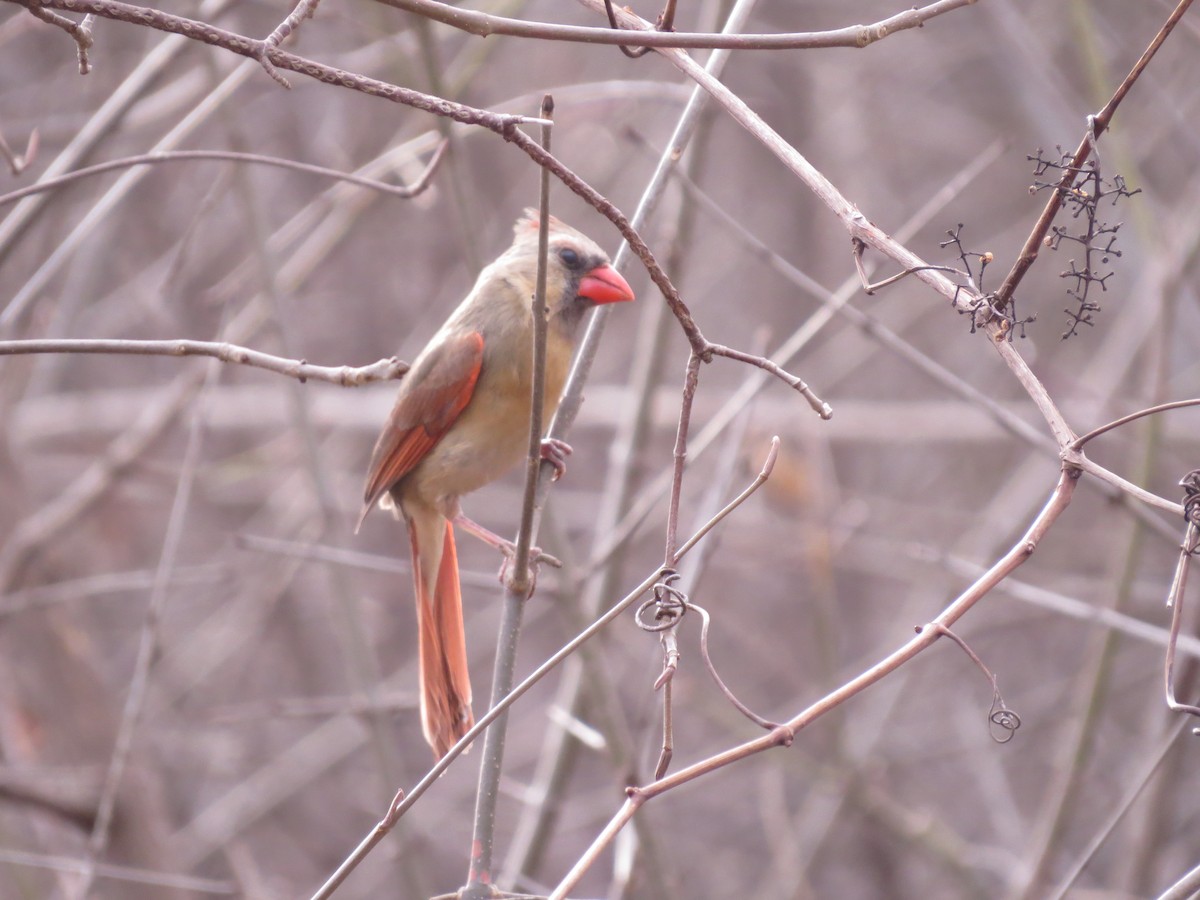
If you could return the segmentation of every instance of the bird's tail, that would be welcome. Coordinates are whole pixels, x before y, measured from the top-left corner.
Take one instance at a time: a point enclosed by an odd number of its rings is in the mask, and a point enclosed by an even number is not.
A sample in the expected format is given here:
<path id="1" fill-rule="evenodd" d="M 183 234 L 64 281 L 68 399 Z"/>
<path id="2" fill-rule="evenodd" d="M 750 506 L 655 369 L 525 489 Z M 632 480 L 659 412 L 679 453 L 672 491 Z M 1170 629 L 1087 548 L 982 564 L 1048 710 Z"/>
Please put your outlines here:
<path id="1" fill-rule="evenodd" d="M 444 519 L 444 536 L 440 553 L 421 554 L 416 528 L 410 526 L 419 637 L 419 658 L 422 725 L 425 737 L 439 760 L 474 724 L 471 706 L 471 694 L 453 525 Z M 437 576 L 430 577 L 434 568 Z"/>

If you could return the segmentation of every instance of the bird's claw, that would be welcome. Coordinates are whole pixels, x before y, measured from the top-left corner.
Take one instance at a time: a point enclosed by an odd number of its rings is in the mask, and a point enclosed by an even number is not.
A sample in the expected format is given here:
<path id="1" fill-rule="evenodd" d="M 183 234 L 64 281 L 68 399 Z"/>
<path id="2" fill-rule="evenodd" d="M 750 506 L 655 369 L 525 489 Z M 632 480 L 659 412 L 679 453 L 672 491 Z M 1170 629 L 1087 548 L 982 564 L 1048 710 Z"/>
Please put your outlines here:
<path id="1" fill-rule="evenodd" d="M 551 481 L 558 481 L 566 471 L 566 457 L 573 452 L 571 446 L 564 441 L 553 438 L 545 438 L 541 440 L 540 455 L 542 460 L 550 463 L 554 470 Z"/>
<path id="2" fill-rule="evenodd" d="M 535 568 L 543 562 L 554 568 L 562 568 L 563 564 L 561 560 L 543 551 L 539 547 L 531 546 L 529 552 L 529 565 Z M 504 539 L 497 548 L 504 558 L 501 569 L 501 576 L 505 572 L 516 554 L 516 545 Z"/>
<path id="3" fill-rule="evenodd" d="M 530 586 L 530 594 L 535 589 L 539 567 L 542 562 L 555 568 L 562 568 L 563 564 L 561 560 L 544 552 L 536 546 L 530 548 L 529 554 Z M 505 540 L 499 549 L 503 557 L 503 561 L 498 572 L 498 579 L 501 584 L 507 586 L 510 565 L 515 557 L 515 545 Z"/>

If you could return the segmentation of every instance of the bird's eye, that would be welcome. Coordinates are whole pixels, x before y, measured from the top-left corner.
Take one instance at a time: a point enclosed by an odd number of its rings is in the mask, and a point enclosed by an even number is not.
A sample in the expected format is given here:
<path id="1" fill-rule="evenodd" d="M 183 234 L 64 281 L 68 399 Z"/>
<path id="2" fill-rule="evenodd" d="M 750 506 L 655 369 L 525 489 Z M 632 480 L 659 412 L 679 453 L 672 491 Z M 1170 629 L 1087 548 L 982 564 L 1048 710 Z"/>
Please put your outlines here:
<path id="1" fill-rule="evenodd" d="M 569 267 L 573 269 L 579 265 L 581 260 L 577 251 L 570 247 L 564 247 L 559 250 L 560 259 Z"/>

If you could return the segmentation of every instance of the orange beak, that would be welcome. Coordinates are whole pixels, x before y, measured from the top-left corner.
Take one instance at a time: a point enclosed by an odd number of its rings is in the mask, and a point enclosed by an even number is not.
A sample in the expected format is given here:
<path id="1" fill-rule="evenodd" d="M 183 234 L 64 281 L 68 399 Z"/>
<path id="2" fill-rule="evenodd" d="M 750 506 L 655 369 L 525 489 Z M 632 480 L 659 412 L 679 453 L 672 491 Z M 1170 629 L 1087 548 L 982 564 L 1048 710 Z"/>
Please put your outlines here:
<path id="1" fill-rule="evenodd" d="M 634 299 L 634 293 L 625 279 L 610 265 L 606 264 L 590 270 L 581 280 L 578 293 L 580 297 L 586 298 L 597 304 L 630 301 Z"/>

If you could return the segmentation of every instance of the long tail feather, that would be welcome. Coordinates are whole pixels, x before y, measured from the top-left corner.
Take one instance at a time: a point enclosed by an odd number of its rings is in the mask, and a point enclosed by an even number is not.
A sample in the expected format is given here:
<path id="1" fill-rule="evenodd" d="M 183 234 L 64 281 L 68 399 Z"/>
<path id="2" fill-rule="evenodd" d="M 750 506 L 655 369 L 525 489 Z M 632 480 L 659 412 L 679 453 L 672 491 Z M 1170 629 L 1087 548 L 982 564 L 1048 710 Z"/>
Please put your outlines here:
<path id="1" fill-rule="evenodd" d="M 452 524 L 446 520 L 440 559 L 437 554 L 421 555 L 418 544 L 417 529 L 410 527 L 414 572 L 419 639 L 421 709 L 424 734 L 438 760 L 474 725 L 456 551 Z M 436 579 L 427 577 L 426 569 L 437 565 Z"/>

